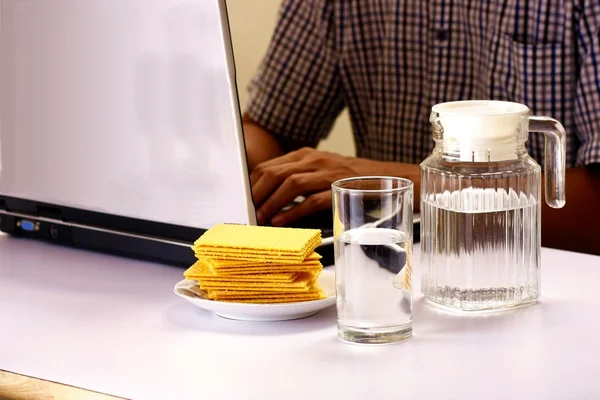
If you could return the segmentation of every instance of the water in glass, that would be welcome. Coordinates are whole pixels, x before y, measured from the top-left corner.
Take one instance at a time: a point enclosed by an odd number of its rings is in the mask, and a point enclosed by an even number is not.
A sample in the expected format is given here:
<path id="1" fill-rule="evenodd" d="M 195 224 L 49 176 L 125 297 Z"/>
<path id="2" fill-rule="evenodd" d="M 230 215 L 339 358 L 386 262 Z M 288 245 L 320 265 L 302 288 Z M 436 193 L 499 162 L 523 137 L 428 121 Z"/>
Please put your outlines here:
<path id="1" fill-rule="evenodd" d="M 412 238 L 396 229 L 379 228 L 357 228 L 345 232 L 336 240 L 336 270 L 338 313 L 338 326 L 342 338 L 352 342 L 385 343 L 405 339 L 411 336 L 412 305 L 410 272 L 412 259 Z"/>

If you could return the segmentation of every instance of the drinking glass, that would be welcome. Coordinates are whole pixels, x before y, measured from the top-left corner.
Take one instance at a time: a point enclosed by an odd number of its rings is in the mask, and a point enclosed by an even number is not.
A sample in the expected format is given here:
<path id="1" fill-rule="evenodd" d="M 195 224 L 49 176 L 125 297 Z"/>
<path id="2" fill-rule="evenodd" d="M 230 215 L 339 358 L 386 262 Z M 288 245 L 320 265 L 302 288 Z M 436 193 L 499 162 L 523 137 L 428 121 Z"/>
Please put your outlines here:
<path id="1" fill-rule="evenodd" d="M 383 344 L 401 341 L 412 336 L 412 303 L 411 280 L 413 233 L 413 184 L 410 180 L 392 177 L 360 177 L 340 180 L 333 183 L 333 221 L 335 241 L 335 268 L 337 299 L 338 335 L 341 340 L 353 343 Z"/>

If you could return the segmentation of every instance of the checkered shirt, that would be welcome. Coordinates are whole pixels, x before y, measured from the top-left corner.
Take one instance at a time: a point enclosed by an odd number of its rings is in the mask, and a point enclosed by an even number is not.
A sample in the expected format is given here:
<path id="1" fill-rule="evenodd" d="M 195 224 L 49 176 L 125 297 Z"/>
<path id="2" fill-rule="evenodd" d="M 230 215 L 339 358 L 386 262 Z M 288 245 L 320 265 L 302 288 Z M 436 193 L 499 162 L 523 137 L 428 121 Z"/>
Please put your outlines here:
<path id="1" fill-rule="evenodd" d="M 554 117 L 563 123 L 567 132 L 567 167 L 600 163 L 600 1 L 587 0 L 283 0 L 276 28 L 267 53 L 250 87 L 249 116 L 275 135 L 303 141 L 315 145 L 328 134 L 336 118 L 345 107 L 349 109 L 358 155 L 377 160 L 418 163 L 431 153 L 433 146 L 429 117 L 431 106 L 440 102 L 469 99 L 491 99 L 512 101 L 527 104 L 534 114 Z M 544 135 L 531 133 L 527 144 L 528 152 L 540 162 L 544 159 Z"/>

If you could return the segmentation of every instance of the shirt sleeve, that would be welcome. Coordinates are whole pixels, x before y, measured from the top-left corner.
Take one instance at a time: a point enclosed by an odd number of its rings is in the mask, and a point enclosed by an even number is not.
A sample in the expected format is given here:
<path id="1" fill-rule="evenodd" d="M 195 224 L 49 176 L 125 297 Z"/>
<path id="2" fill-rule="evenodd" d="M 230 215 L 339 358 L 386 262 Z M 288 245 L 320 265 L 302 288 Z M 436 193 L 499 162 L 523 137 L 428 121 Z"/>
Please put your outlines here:
<path id="1" fill-rule="evenodd" d="M 250 117 L 273 135 L 305 142 L 315 147 L 322 138 L 327 136 L 335 120 L 344 107 L 342 88 L 334 45 L 334 35 L 332 2 L 320 0 L 284 0 L 281 7 L 277 24 L 267 52 L 256 75 L 249 86 L 249 101 L 246 112 Z"/>
<path id="2" fill-rule="evenodd" d="M 580 17 L 577 26 L 577 35 L 578 59 L 580 67 L 580 73 L 576 88 L 575 117 L 575 122 L 577 137 L 580 145 L 577 151 L 577 165 L 583 166 L 593 164 L 600 163 L 600 3 L 596 0 L 583 2 Z"/>

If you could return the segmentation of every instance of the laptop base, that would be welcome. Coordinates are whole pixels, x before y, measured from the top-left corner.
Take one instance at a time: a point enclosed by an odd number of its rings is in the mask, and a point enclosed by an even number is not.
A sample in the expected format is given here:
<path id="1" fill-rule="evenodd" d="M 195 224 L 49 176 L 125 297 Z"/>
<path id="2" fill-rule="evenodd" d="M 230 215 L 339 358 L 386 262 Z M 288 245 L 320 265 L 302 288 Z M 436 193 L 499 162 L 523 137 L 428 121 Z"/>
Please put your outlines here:
<path id="1" fill-rule="evenodd" d="M 191 248 L 194 241 L 203 234 L 205 230 L 141 220 L 36 202 L 4 196 L 0 196 L 0 231 L 18 237 L 45 241 L 50 243 L 106 253 L 186 268 L 195 263 L 196 259 Z M 323 266 L 334 265 L 334 253 L 332 241 L 328 240 L 316 250 L 322 257 Z M 324 235 L 331 233 L 323 231 Z"/>

